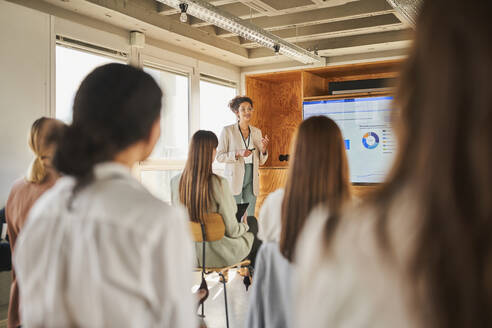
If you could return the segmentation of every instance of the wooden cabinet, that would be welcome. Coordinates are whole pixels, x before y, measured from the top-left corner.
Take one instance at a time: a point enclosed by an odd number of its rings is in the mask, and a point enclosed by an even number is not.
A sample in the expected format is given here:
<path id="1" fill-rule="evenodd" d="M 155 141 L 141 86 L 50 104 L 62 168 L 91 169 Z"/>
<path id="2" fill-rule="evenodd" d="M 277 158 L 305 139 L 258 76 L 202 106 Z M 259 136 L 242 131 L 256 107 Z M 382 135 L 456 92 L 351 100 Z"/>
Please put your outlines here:
<path id="1" fill-rule="evenodd" d="M 302 101 L 349 98 L 391 94 L 391 91 L 344 94 L 330 94 L 330 83 L 344 81 L 352 81 L 373 79 L 394 78 L 398 77 L 401 64 L 400 60 L 326 67 L 291 71 L 250 75 L 246 75 L 246 93 L 253 101 L 255 110 L 251 123 L 262 130 L 263 134 L 270 136 L 269 158 L 260 174 L 260 183 L 261 189 L 257 205 L 258 210 L 264 197 L 285 183 L 286 175 L 282 170 L 287 168 L 288 162 L 279 160 L 280 155 L 289 154 L 291 141 L 297 128 L 303 119 Z M 372 188 L 359 186 L 356 193 L 361 195 L 369 192 Z"/>

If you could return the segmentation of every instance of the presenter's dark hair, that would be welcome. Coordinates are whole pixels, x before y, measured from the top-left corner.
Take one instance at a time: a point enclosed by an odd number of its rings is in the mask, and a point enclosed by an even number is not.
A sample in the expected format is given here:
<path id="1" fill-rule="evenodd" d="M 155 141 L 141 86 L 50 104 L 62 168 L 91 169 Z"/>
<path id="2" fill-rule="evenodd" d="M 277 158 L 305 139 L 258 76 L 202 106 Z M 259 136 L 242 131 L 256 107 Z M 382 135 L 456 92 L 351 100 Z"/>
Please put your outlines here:
<path id="1" fill-rule="evenodd" d="M 412 49 L 403 69 L 396 99 L 395 131 L 398 138 L 398 154 L 391 173 L 381 191 L 375 194 L 371 206 L 376 208 L 379 244 L 389 266 L 393 266 L 395 274 L 401 274 L 406 280 L 409 310 L 422 327 L 450 328 L 467 327 L 489 327 L 492 321 L 492 95 L 489 79 L 492 75 L 492 42 L 483 42 L 492 36 L 492 0 L 465 1 L 459 0 L 425 0 L 418 21 Z M 395 227 L 392 217 L 398 210 L 400 216 L 415 226 L 416 233 L 411 235 L 412 249 L 405 249 L 406 258 L 402 256 L 400 241 L 390 237 L 389 231 Z M 412 214 L 403 213 L 399 201 L 403 198 L 411 204 Z M 329 241 L 337 232 L 327 228 Z"/>
<path id="2" fill-rule="evenodd" d="M 246 96 L 235 96 L 229 103 L 229 107 L 234 113 L 238 113 L 240 104 L 244 102 L 248 102 L 251 106 L 253 106 L 253 102 L 252 99 Z"/>
<path id="3" fill-rule="evenodd" d="M 128 65 L 112 63 L 96 68 L 83 80 L 75 96 L 73 107 L 73 123 L 65 129 L 63 139 L 59 144 L 54 159 L 54 165 L 58 171 L 64 174 L 76 177 L 78 181 L 78 188 L 88 183 L 92 179 L 93 167 L 98 163 L 112 160 L 117 153 L 136 142 L 149 137 L 152 125 L 159 117 L 161 108 L 162 91 L 152 77 L 140 69 Z"/>

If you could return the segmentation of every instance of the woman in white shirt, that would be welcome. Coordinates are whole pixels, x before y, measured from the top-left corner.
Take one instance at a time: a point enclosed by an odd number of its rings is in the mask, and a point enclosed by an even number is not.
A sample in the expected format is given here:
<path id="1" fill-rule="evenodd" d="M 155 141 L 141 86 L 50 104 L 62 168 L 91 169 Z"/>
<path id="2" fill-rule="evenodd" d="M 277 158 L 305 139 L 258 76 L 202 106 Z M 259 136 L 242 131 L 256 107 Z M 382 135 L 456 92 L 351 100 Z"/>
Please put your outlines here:
<path id="1" fill-rule="evenodd" d="M 219 143 L 217 151 L 217 162 L 226 163 L 224 174 L 230 185 L 231 190 L 237 203 L 249 203 L 247 210 L 248 216 L 255 216 L 256 199 L 259 192 L 259 165 L 263 165 L 266 161 L 268 157 L 267 147 L 269 142 L 268 136 L 262 137 L 262 133 L 260 129 L 250 125 L 253 109 L 253 101 L 248 97 L 242 96 L 238 96 L 230 101 L 229 106 L 231 110 L 237 116 L 238 122 L 234 124 L 224 127 L 219 138 Z"/>
<path id="2" fill-rule="evenodd" d="M 67 128 L 56 152 L 53 164 L 64 175 L 54 187 L 43 195 L 31 210 L 28 221 L 17 242 L 15 261 L 20 289 L 22 323 L 28 327 L 195 327 L 195 319 L 191 292 L 192 247 L 184 211 L 172 208 L 152 196 L 130 173 L 131 167 L 138 161 L 144 160 L 151 152 L 160 134 L 160 116 L 162 92 L 152 77 L 141 70 L 123 64 L 109 64 L 97 68 L 85 78 L 75 96 L 73 108 L 73 123 Z"/>
<path id="3" fill-rule="evenodd" d="M 322 116 L 316 116 L 303 121 L 299 127 L 292 146 L 292 154 L 285 191 L 277 192 L 269 198 L 266 209 L 262 207 L 259 223 L 263 230 L 263 236 L 267 242 L 263 244 L 257 256 L 253 288 L 250 298 L 247 327 L 262 327 L 283 328 L 292 326 L 292 287 L 291 282 L 296 266 L 293 256 L 298 237 L 303 228 L 310 211 L 316 206 L 322 204 L 328 206 L 333 213 L 338 213 L 351 199 L 349 171 L 344 142 L 340 129 L 332 119 Z"/>
<path id="4" fill-rule="evenodd" d="M 398 138 L 398 155 L 387 181 L 369 202 L 347 212 L 342 217 L 329 215 L 326 211 L 314 213 L 303 233 L 296 258 L 299 264 L 296 304 L 298 310 L 297 327 L 490 327 L 492 320 L 492 237 L 492 98 L 489 79 L 492 73 L 492 45 L 486 41 L 492 33 L 491 1 L 424 0 L 417 23 L 416 35 L 410 55 L 405 63 L 396 97 L 395 128 Z"/>

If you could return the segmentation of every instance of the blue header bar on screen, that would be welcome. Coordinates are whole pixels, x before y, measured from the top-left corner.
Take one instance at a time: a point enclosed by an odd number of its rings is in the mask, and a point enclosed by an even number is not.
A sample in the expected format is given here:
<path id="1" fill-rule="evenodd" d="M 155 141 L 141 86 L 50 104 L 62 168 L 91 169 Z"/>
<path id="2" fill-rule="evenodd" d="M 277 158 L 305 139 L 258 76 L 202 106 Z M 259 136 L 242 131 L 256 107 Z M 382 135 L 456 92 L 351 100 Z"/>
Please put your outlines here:
<path id="1" fill-rule="evenodd" d="M 309 101 L 304 101 L 303 104 L 315 104 L 336 103 L 353 102 L 370 101 L 387 100 L 391 100 L 394 98 L 391 96 L 387 96 L 383 97 L 375 97 L 355 98 L 343 99 L 329 100 Z"/>

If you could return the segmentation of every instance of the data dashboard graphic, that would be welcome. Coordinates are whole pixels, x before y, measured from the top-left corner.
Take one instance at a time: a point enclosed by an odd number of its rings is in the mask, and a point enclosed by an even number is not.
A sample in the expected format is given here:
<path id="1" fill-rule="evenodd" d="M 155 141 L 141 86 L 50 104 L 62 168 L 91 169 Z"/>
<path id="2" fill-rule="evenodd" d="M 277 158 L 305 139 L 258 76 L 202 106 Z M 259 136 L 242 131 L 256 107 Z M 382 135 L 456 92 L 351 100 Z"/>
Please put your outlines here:
<path id="1" fill-rule="evenodd" d="M 379 144 L 379 138 L 377 134 L 373 132 L 369 132 L 363 135 L 362 142 L 365 148 L 369 149 L 373 149 L 377 147 Z"/>
<path id="2" fill-rule="evenodd" d="M 396 144 L 391 128 L 390 120 L 392 97 L 367 97 L 362 98 L 331 100 L 311 101 L 303 103 L 303 111 L 304 119 L 314 116 L 322 115 L 332 118 L 339 126 L 343 135 L 353 183 L 379 183 L 383 181 L 393 161 Z"/>

